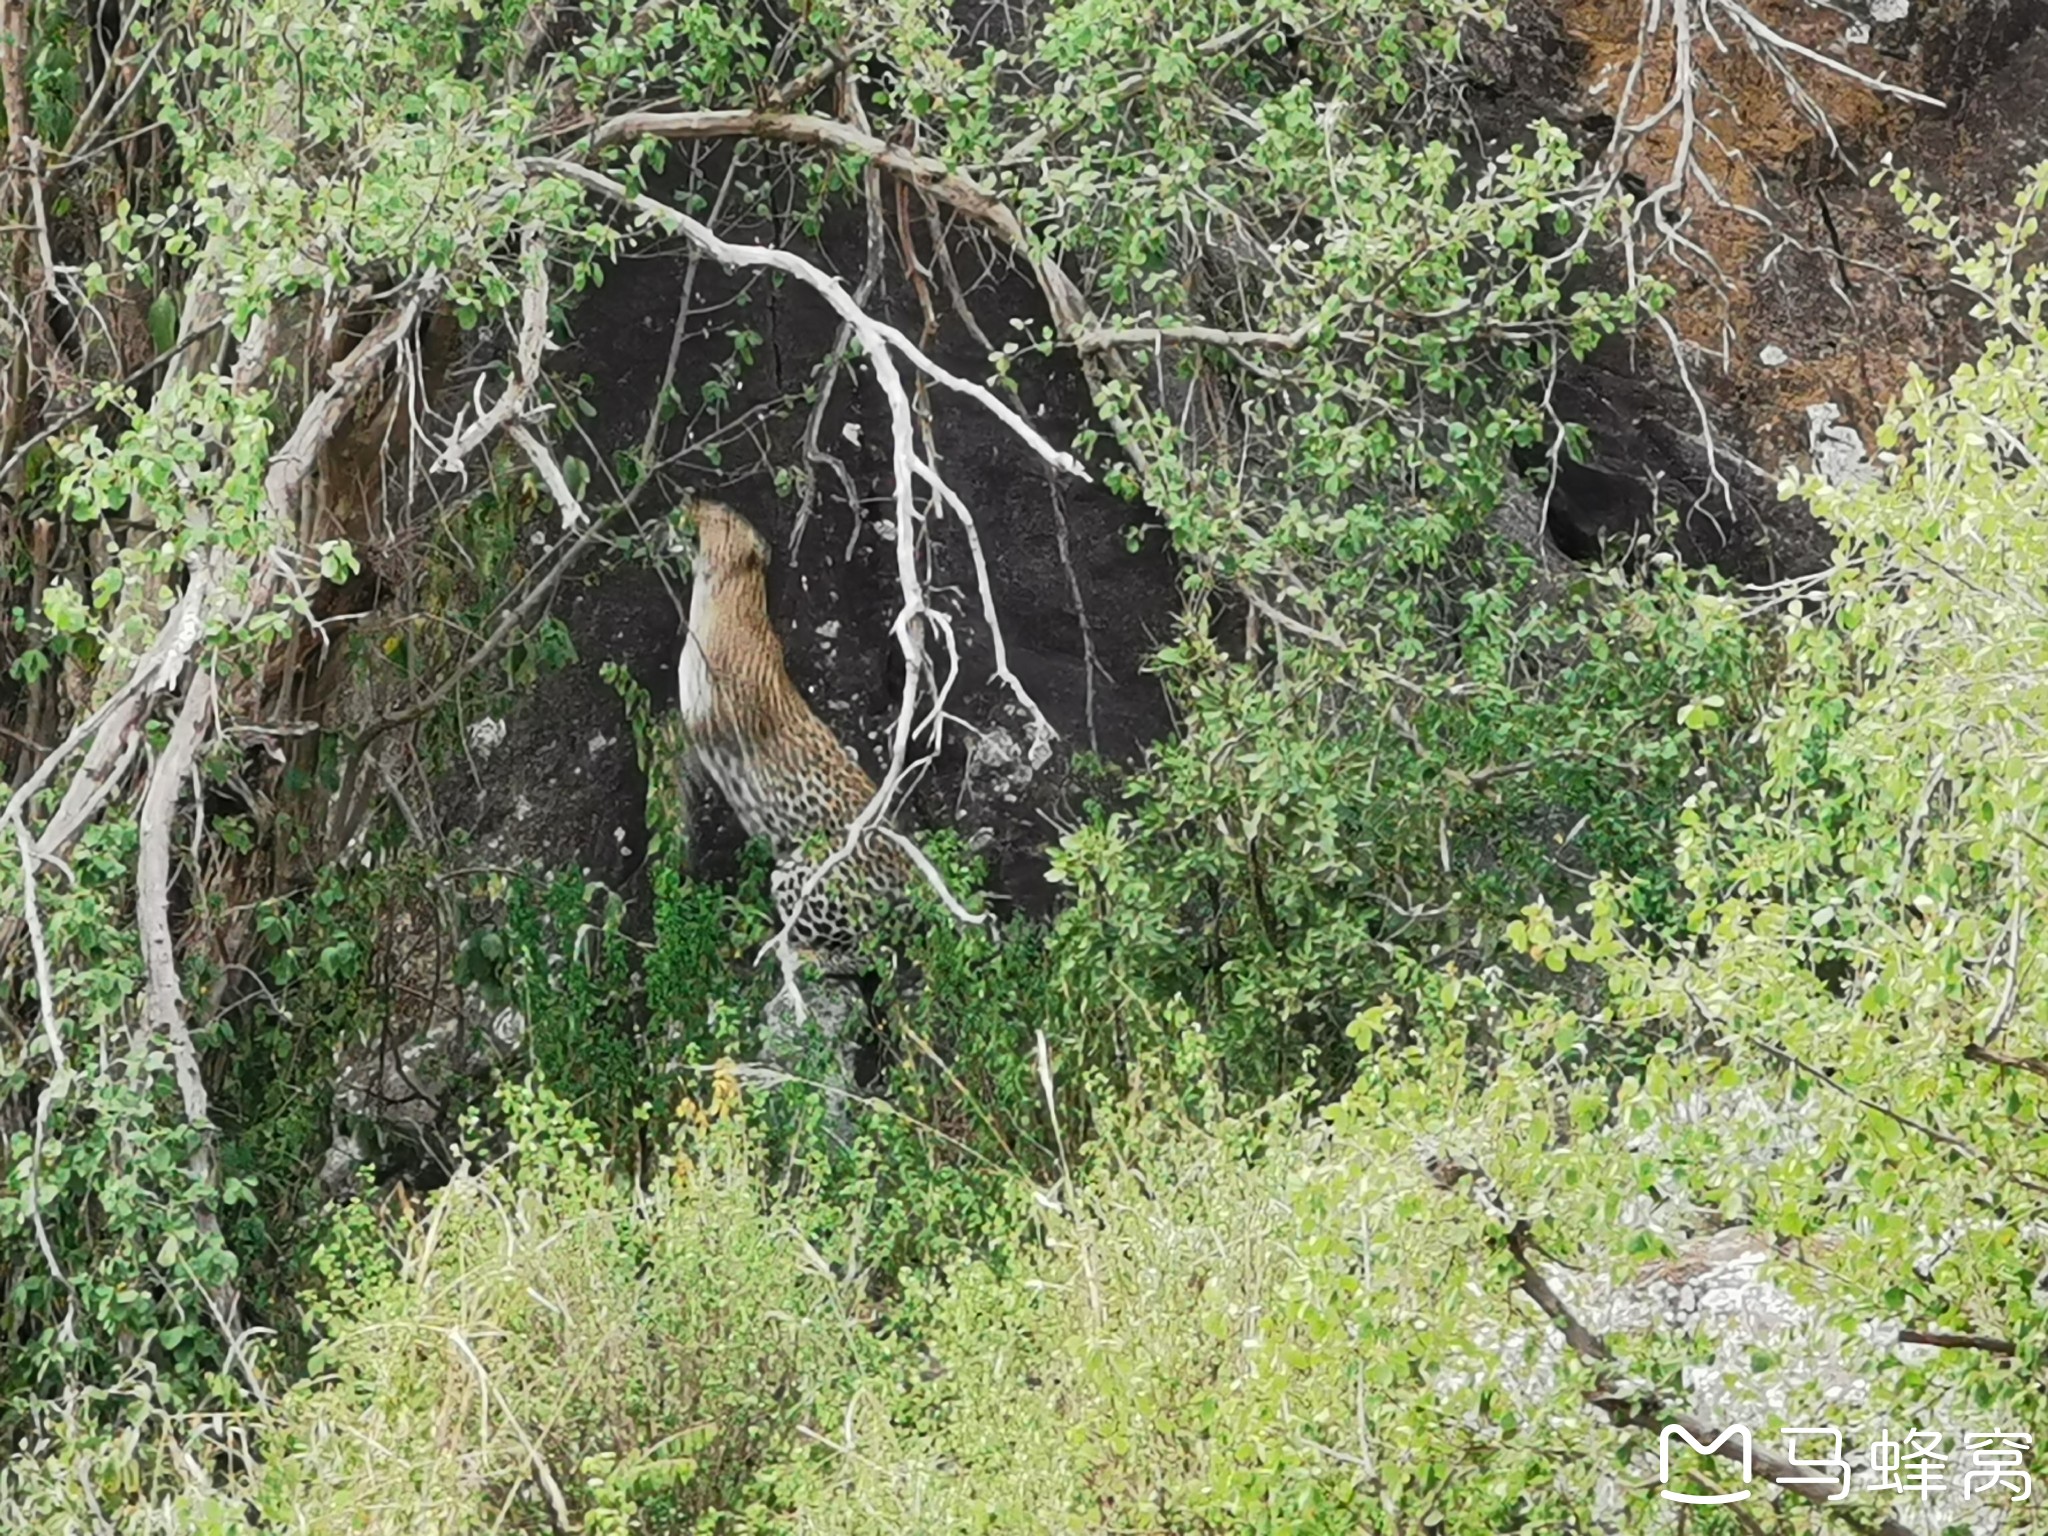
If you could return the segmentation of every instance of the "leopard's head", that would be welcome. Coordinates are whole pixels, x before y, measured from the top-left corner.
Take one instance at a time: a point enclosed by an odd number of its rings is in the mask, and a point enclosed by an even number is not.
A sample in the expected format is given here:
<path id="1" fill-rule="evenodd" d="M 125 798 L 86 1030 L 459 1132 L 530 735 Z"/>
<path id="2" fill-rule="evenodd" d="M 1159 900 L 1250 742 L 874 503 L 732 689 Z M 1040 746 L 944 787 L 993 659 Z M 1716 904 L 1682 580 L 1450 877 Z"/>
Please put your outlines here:
<path id="1" fill-rule="evenodd" d="M 739 574 L 765 575 L 770 559 L 769 546 L 748 521 L 721 502 L 698 498 L 682 510 L 681 521 L 697 531 L 697 561 L 712 577 Z"/>

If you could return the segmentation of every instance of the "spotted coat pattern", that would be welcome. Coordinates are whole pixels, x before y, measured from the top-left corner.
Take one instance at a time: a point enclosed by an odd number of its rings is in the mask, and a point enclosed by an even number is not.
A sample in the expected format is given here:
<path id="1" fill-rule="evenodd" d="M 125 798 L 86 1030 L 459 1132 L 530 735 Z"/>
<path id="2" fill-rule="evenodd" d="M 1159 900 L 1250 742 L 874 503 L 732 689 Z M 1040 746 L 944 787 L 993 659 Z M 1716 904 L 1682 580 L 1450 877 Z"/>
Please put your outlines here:
<path id="1" fill-rule="evenodd" d="M 690 511 L 698 536 L 688 630 L 678 668 L 682 718 L 695 764 L 718 788 L 749 835 L 766 839 L 774 853 L 771 888 L 797 948 L 830 975 L 857 972 L 862 931 L 881 906 L 898 901 L 915 872 L 901 848 L 873 829 L 806 899 L 802 888 L 813 870 L 844 843 L 850 825 L 874 796 L 876 785 L 789 680 L 781 642 L 768 617 L 766 592 L 769 546 L 744 519 L 720 503 L 698 500 Z"/>

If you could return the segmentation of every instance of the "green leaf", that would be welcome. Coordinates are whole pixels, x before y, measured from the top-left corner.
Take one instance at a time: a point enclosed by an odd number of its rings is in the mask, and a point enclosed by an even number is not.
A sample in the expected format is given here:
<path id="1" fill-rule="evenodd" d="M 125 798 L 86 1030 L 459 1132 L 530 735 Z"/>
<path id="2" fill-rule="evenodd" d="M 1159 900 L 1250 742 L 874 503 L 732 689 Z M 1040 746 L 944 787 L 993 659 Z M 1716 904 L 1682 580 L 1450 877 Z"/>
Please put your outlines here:
<path id="1" fill-rule="evenodd" d="M 155 293 L 147 309 L 146 324 L 154 349 L 160 354 L 169 351 L 177 341 L 180 318 L 180 305 L 173 293 L 166 288 Z"/>
<path id="2" fill-rule="evenodd" d="M 91 611 L 68 580 L 60 580 L 45 588 L 42 595 L 41 605 L 44 616 L 58 634 L 67 636 L 83 634 L 91 627 Z"/>

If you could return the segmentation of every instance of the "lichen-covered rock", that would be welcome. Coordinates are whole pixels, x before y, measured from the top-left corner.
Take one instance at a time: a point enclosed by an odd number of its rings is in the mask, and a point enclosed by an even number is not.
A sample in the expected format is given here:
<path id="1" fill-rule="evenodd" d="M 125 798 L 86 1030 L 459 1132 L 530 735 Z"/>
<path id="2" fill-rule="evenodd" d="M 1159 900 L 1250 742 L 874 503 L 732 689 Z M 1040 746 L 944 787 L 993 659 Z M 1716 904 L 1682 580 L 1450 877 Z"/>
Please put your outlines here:
<path id="1" fill-rule="evenodd" d="M 334 1133 L 319 1177 L 324 1188 L 337 1198 L 353 1187 L 362 1166 L 373 1165 L 380 1176 L 418 1183 L 424 1173 L 435 1183 L 455 1128 L 454 1117 L 522 1056 L 528 1025 L 517 1009 L 490 1006 L 473 988 L 457 994 L 455 1009 L 418 1030 L 398 1029 L 344 1044 L 337 1052 L 333 1099 Z"/>
<path id="2" fill-rule="evenodd" d="M 762 1060 L 738 1068 L 740 1080 L 766 1092 L 792 1080 L 823 1090 L 827 1098 L 828 1130 L 842 1142 L 852 1139 L 852 1101 L 857 1092 L 856 1038 L 867 1008 L 858 988 L 840 979 L 820 978 L 791 980 L 771 998 L 762 1013 Z"/>

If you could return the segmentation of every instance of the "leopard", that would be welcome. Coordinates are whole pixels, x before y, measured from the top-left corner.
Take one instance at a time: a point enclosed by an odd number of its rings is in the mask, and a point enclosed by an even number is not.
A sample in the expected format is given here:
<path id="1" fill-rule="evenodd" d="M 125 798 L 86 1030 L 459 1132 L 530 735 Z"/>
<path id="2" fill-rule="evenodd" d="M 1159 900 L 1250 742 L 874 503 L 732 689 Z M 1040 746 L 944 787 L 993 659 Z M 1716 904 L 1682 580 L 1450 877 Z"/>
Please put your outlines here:
<path id="1" fill-rule="evenodd" d="M 771 893 L 798 955 L 830 978 L 855 978 L 867 972 L 862 943 L 880 916 L 901 907 L 917 871 L 883 823 L 867 828 L 846 857 L 806 894 L 817 867 L 845 844 L 849 830 L 876 795 L 876 782 L 812 707 L 788 674 L 783 643 L 770 618 L 767 598 L 771 548 L 751 523 L 723 502 L 697 496 L 680 508 L 679 524 L 696 535 L 687 629 L 678 663 L 680 709 L 690 765 L 715 785 L 749 837 L 765 841 L 772 852 Z"/>

